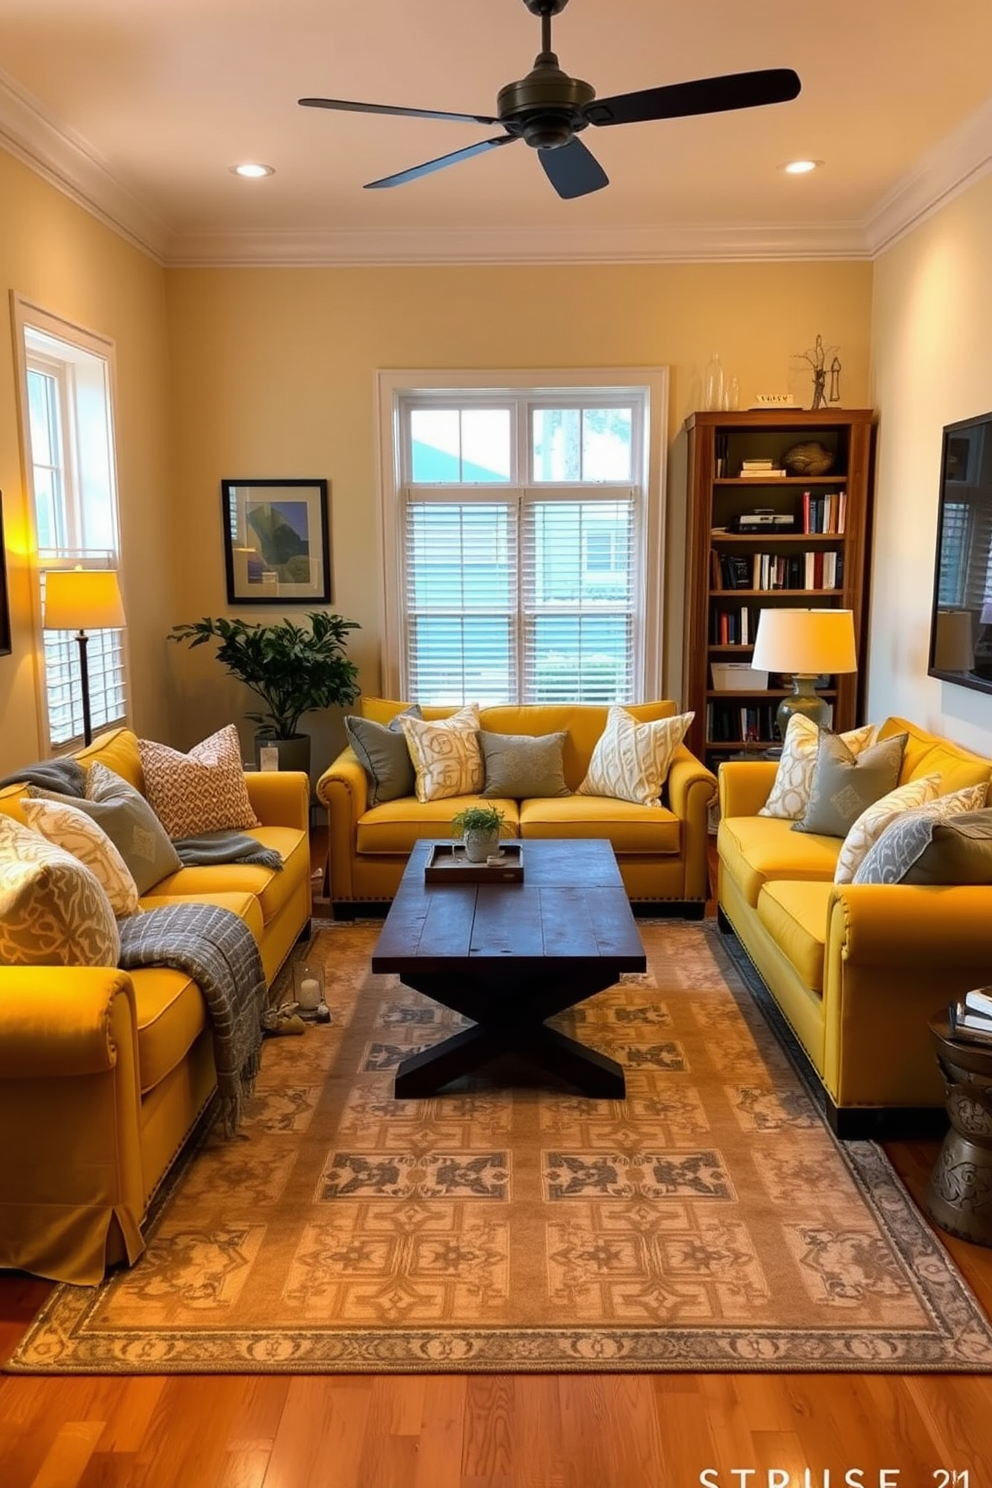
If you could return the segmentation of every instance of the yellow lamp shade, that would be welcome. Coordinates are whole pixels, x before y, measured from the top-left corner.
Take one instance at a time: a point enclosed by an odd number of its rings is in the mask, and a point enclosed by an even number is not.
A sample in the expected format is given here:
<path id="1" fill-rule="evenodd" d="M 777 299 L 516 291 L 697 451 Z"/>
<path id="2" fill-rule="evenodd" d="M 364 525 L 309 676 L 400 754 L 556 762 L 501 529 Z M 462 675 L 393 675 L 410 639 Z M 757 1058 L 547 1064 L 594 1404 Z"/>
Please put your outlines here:
<path id="1" fill-rule="evenodd" d="M 75 568 L 49 570 L 46 575 L 43 626 L 50 630 L 93 630 L 122 628 L 126 621 L 116 570 Z"/>
<path id="2" fill-rule="evenodd" d="M 857 670 L 857 655 L 852 611 L 848 609 L 815 609 L 778 608 L 761 610 L 751 665 L 760 670 L 815 676 L 822 674 L 849 673 Z"/>

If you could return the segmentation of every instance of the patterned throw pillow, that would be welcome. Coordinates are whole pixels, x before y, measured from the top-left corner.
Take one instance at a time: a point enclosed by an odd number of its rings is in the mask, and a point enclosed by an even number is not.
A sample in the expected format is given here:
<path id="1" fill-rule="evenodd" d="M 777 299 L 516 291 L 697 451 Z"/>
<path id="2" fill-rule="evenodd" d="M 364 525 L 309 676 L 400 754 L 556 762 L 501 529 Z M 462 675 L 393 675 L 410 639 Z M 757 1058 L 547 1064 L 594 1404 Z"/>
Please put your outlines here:
<path id="1" fill-rule="evenodd" d="M 641 724 L 621 706 L 610 706 L 604 731 L 594 748 L 586 776 L 578 789 L 579 794 L 604 796 L 649 806 L 660 806 L 660 796 L 674 756 L 695 716 L 693 712 Z"/>
<path id="2" fill-rule="evenodd" d="M 807 808 L 802 819 L 793 823 L 791 830 L 844 838 L 853 824 L 868 806 L 897 787 L 908 734 L 894 735 L 861 751 L 858 755 L 853 754 L 839 737 L 827 732 L 821 732 Z"/>
<path id="3" fill-rule="evenodd" d="M 484 782 L 484 766 L 478 739 L 480 721 L 478 704 L 472 703 L 444 720 L 427 721 L 406 715 L 401 715 L 401 722 L 415 770 L 415 791 L 418 801 L 423 802 L 448 798 L 453 796 L 481 792 Z"/>
<path id="4" fill-rule="evenodd" d="M 797 820 L 803 817 L 808 803 L 819 742 L 820 729 L 802 714 L 793 714 L 788 725 L 775 778 L 766 804 L 759 809 L 758 815 Z M 877 725 L 866 725 L 838 735 L 855 757 L 876 741 Z"/>
<path id="5" fill-rule="evenodd" d="M 184 754 L 160 743 L 140 739 L 139 747 L 146 794 L 150 805 L 173 841 L 212 831 L 249 828 L 259 825 L 248 796 L 242 766 L 240 742 L 237 727 L 232 724 L 221 729 Z"/>
<path id="6" fill-rule="evenodd" d="M 368 803 L 370 807 L 415 794 L 415 771 L 401 721 L 404 716 L 422 717 L 420 707 L 416 703 L 385 725 L 359 716 L 345 716 L 344 725 L 349 742 L 364 770 L 368 784 Z"/>
<path id="7" fill-rule="evenodd" d="M 992 809 L 979 809 L 966 812 L 935 824 L 931 843 L 902 878 L 903 883 L 928 885 L 940 884 L 955 885 L 992 885 Z"/>
<path id="8" fill-rule="evenodd" d="M 101 762 L 96 760 L 89 768 L 85 777 L 86 798 L 66 796 L 31 786 L 27 788 L 30 796 L 56 801 L 83 811 L 105 831 L 120 853 L 135 881 L 139 894 L 144 894 L 164 878 L 183 866 L 163 826 L 146 800 L 132 785 Z"/>
<path id="9" fill-rule="evenodd" d="M 93 872 L 107 896 L 116 916 L 129 916 L 139 911 L 139 895 L 135 881 L 120 853 L 107 833 L 83 810 L 71 805 L 44 799 L 28 799 L 22 805 L 27 824 L 51 842 L 69 852 Z"/>
<path id="10" fill-rule="evenodd" d="M 92 871 L 71 854 L 24 825 L 0 813 L 0 965 L 49 965 L 116 966 L 120 955 L 120 940 L 117 922 L 107 897 Z"/>
<path id="11" fill-rule="evenodd" d="M 834 883 L 852 883 L 861 862 L 889 824 L 902 812 L 922 805 L 938 797 L 941 776 L 934 774 L 916 779 L 898 787 L 868 807 L 852 825 L 842 845 L 835 869 Z"/>
<path id="12" fill-rule="evenodd" d="M 987 785 L 969 787 L 943 795 L 921 806 L 901 813 L 889 823 L 862 860 L 854 876 L 853 883 L 890 884 L 902 882 L 931 843 L 936 825 L 970 812 L 979 813 L 987 795 Z"/>
<path id="13" fill-rule="evenodd" d="M 502 734 L 481 730 L 478 736 L 485 764 L 485 783 L 481 795 L 490 798 L 498 797 L 519 800 L 558 797 L 571 794 L 563 775 L 563 747 L 568 734 L 564 730 L 540 736 Z"/>

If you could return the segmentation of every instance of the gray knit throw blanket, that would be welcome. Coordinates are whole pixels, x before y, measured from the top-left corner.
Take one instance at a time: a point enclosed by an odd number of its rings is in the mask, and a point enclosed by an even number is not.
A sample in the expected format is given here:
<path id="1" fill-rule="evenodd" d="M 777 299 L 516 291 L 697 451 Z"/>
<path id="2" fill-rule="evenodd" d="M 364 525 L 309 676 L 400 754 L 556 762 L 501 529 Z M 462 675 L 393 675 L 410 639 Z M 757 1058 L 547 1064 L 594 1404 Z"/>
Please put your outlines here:
<path id="1" fill-rule="evenodd" d="M 168 966 L 185 972 L 197 982 L 205 999 L 213 1029 L 214 1055 L 226 1133 L 232 1136 L 239 1122 L 243 1100 L 250 1096 L 258 1069 L 262 1037 L 261 1018 L 267 1002 L 267 987 L 258 948 L 249 927 L 231 910 L 202 904 L 177 904 L 143 912 L 121 920 L 121 968 L 130 971 L 141 967 Z"/>

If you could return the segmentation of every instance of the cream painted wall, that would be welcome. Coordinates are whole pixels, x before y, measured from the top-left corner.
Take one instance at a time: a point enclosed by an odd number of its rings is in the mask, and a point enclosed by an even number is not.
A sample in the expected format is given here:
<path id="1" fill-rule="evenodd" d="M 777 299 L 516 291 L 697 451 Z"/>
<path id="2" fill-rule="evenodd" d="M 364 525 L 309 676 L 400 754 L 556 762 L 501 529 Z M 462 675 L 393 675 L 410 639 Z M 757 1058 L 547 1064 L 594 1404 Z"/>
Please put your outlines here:
<path id="1" fill-rule="evenodd" d="M 986 177 L 876 261 L 872 338 L 874 390 L 880 419 L 872 593 L 868 715 L 876 719 L 896 712 L 981 752 L 992 753 L 992 697 L 926 676 L 939 488 L 942 425 L 992 410 L 992 177 Z"/>
<path id="2" fill-rule="evenodd" d="M 383 368 L 498 368 L 669 365 L 671 372 L 668 574 L 664 692 L 677 693 L 680 685 L 685 465 L 681 427 L 685 414 L 700 406 L 701 372 L 713 348 L 740 381 L 744 406 L 759 391 L 786 391 L 790 355 L 811 345 L 817 333 L 840 346 L 845 406 L 866 406 L 872 269 L 867 263 L 327 269 L 175 270 L 167 274 L 176 436 L 175 520 L 184 533 L 182 559 L 176 570 L 170 623 L 226 612 L 219 486 L 224 477 L 326 476 L 331 483 L 333 607 L 363 625 L 350 646 L 368 693 L 379 688 L 380 565 L 376 527 L 374 372 Z M 185 747 L 250 706 L 249 694 L 213 662 L 209 646 L 193 652 L 163 643 L 177 744 Z M 341 743 L 340 723 L 309 718 L 305 725 L 314 737 L 315 762 L 328 759 Z"/>
<path id="3" fill-rule="evenodd" d="M 128 618 L 134 727 L 152 737 L 167 737 L 171 721 L 160 683 L 160 636 L 172 607 L 171 590 L 178 552 L 169 466 L 171 452 L 164 270 L 11 156 L 0 150 L 0 285 L 0 452 L 0 486 L 2 490 L 12 615 L 13 655 L 0 657 L 0 775 L 44 753 L 39 737 L 28 559 L 28 517 L 22 475 L 9 291 L 14 291 L 58 315 L 115 340 L 117 360 L 117 446 L 123 559 L 122 585 Z"/>

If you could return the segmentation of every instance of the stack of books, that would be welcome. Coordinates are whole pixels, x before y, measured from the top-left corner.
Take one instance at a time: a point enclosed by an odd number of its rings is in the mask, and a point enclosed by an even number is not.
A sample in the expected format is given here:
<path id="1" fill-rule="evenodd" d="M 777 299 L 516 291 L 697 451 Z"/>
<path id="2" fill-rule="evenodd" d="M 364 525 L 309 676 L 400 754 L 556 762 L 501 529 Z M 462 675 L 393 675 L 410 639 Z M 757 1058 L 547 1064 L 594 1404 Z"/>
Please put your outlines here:
<path id="1" fill-rule="evenodd" d="M 771 459 L 756 459 L 743 459 L 740 474 L 742 478 L 756 478 L 763 479 L 784 477 L 786 473 L 784 468 L 775 467 Z"/>
<path id="2" fill-rule="evenodd" d="M 966 992 L 962 1000 L 950 1004 L 948 1014 L 951 1037 L 957 1041 L 979 1043 L 992 1047 L 992 986 Z"/>

